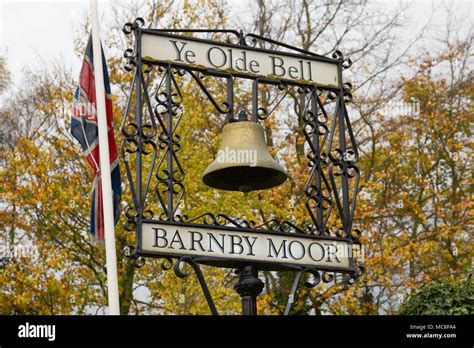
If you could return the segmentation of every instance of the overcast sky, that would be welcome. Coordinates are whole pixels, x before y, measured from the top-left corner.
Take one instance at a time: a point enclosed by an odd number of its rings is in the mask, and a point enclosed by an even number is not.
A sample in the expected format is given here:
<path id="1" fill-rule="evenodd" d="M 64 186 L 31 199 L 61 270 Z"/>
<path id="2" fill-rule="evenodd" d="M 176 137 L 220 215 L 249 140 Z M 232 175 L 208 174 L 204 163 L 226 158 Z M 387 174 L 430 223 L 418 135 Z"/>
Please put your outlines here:
<path id="1" fill-rule="evenodd" d="M 73 0 L 40 1 L 0 0 L 0 55 L 6 56 L 8 67 L 13 76 L 13 81 L 18 82 L 21 78 L 22 67 L 29 67 L 33 69 L 38 66 L 40 59 L 47 63 L 57 59 L 63 60 L 67 63 L 80 65 L 80 61 L 76 57 L 73 50 L 74 38 L 74 31 L 80 18 L 84 16 L 89 7 L 89 1 Z M 100 13 L 110 12 L 111 1 L 99 1 L 99 9 Z"/>
<path id="2" fill-rule="evenodd" d="M 17 84 L 21 81 L 23 68 L 28 67 L 33 70 L 40 65 L 40 59 L 46 63 L 60 60 L 73 67 L 73 71 L 79 72 L 81 64 L 80 60 L 75 56 L 73 49 L 74 31 L 81 19 L 88 13 L 89 1 L 85 0 L 25 1 L 19 0 L 0 0 L 0 55 L 6 57 L 9 70 L 11 71 L 14 83 Z M 414 0 L 407 15 L 415 32 L 427 19 L 431 12 L 432 1 Z M 99 0 L 99 12 L 101 17 L 110 18 L 112 6 L 117 3 L 112 0 Z M 470 13 L 471 25 L 474 21 L 473 6 L 469 1 L 456 1 L 455 4 L 459 11 L 465 14 Z M 397 1 L 389 0 L 385 2 L 387 7 L 396 6 Z M 243 3 L 239 0 L 239 4 Z"/>

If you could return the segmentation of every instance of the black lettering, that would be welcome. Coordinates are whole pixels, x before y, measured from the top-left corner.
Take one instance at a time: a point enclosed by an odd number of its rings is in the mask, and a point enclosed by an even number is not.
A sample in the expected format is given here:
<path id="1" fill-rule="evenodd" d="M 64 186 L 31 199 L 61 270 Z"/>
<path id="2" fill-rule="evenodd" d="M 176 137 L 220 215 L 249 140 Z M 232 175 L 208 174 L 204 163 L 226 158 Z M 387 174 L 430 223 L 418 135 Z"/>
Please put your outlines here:
<path id="1" fill-rule="evenodd" d="M 257 239 L 257 237 L 252 237 L 254 242 L 250 243 L 249 238 L 250 237 L 244 236 L 244 238 L 249 248 L 249 253 L 248 251 L 247 255 L 256 256 L 253 253 L 253 247 Z"/>
<path id="2" fill-rule="evenodd" d="M 236 253 L 238 254 L 242 254 L 244 249 L 242 245 L 242 238 L 239 236 L 237 236 L 231 235 L 231 249 L 230 254 L 236 254 L 235 249 L 236 246 L 238 246 L 240 250 L 241 251 Z M 238 239 L 238 242 L 235 241 L 235 239 Z"/>
<path id="3" fill-rule="evenodd" d="M 338 249 L 336 245 L 332 244 L 325 244 L 327 252 L 327 257 L 326 261 L 329 262 L 331 262 L 331 255 L 333 255 L 336 261 L 340 263 L 341 262 L 337 256 L 337 253 Z M 331 251 L 331 247 L 335 248 L 333 249 L 335 250 Z"/>
<path id="4" fill-rule="evenodd" d="M 289 243 L 288 251 L 290 255 L 293 259 L 298 260 L 302 259 L 305 255 L 305 249 L 303 245 L 300 241 L 293 241 Z M 299 258 L 295 257 L 293 253 L 293 249 L 292 247 L 295 243 L 299 245 L 301 249 L 301 255 Z"/>
<path id="5" fill-rule="evenodd" d="M 233 67 L 233 53 L 232 49 L 228 49 L 227 51 L 229 52 L 229 58 L 230 58 L 229 60 L 231 70 Z"/>
<path id="6" fill-rule="evenodd" d="M 208 50 L 207 54 L 207 58 L 210 64 L 218 68 L 222 67 L 227 63 L 227 59 L 226 54 L 221 48 L 217 47 L 212 47 Z M 214 63 L 211 58 L 212 52 L 214 50 L 218 50 L 222 55 L 223 60 L 222 64 L 219 65 Z"/>
<path id="7" fill-rule="evenodd" d="M 271 254 L 272 254 L 272 249 L 275 256 L 274 257 L 279 257 L 280 252 L 283 251 L 283 255 L 282 258 L 288 258 L 286 254 L 286 244 L 287 240 L 283 240 L 283 242 L 281 243 L 279 248 L 278 251 L 277 251 L 272 239 L 268 238 L 267 239 L 269 243 L 269 248 L 268 257 L 273 257 Z"/>
<path id="8" fill-rule="evenodd" d="M 182 42 L 179 42 L 182 44 L 181 48 L 182 49 L 178 48 L 177 41 L 173 40 L 170 40 L 170 41 L 175 49 L 176 51 L 177 56 L 175 60 L 180 62 L 184 62 L 183 61 L 181 58 L 181 54 L 186 44 L 188 43 L 180 41 Z"/>
<path id="9" fill-rule="evenodd" d="M 168 244 L 168 242 L 166 238 L 167 233 L 166 230 L 165 230 L 161 228 L 157 228 L 153 227 L 152 229 L 153 229 L 155 233 L 154 236 L 154 243 L 153 247 L 164 248 L 166 248 Z M 158 241 L 160 240 L 164 240 L 164 245 L 159 245 Z M 159 235 L 159 232 L 162 232 L 162 235 Z"/>
<path id="10" fill-rule="evenodd" d="M 307 62 L 308 66 L 309 76 L 309 80 L 313 81 L 312 76 L 311 62 L 309 61 Z"/>
<path id="11" fill-rule="evenodd" d="M 315 261 L 321 261 L 324 257 L 325 254 L 324 249 L 322 245 L 316 242 L 314 242 L 310 244 L 308 248 L 308 254 L 311 259 Z M 315 259 L 312 253 L 312 249 L 313 245 L 318 245 L 321 250 L 321 257 L 319 259 Z"/>
<path id="12" fill-rule="evenodd" d="M 200 232 L 190 231 L 189 231 L 191 235 L 191 246 L 190 250 L 196 250 L 195 245 L 197 243 L 202 251 L 205 251 L 204 247 L 203 247 L 201 242 L 203 238 L 202 234 Z M 196 236 L 198 237 L 195 237 Z"/>
<path id="13" fill-rule="evenodd" d="M 275 56 L 270 56 L 270 57 L 272 61 L 272 74 L 278 76 L 284 76 L 285 74 L 285 68 L 283 67 L 283 63 L 284 63 L 283 59 Z M 278 74 L 276 71 L 277 68 L 281 70 L 281 74 Z M 279 62 L 277 65 L 276 60 L 280 61 Z"/>
<path id="14" fill-rule="evenodd" d="M 186 50 L 185 57 L 186 61 L 191 64 L 195 63 L 195 60 L 191 60 L 191 58 L 195 58 L 195 53 L 193 51 L 189 50 L 187 52 Z"/>
<path id="15" fill-rule="evenodd" d="M 180 250 L 187 249 L 185 248 L 178 230 L 177 229 L 169 245 L 169 248 L 174 249 L 173 244 L 175 243 L 179 243 L 180 247 L 179 248 Z"/>
<path id="16" fill-rule="evenodd" d="M 298 69 L 294 66 L 290 66 L 288 69 L 288 73 L 290 77 L 295 79 L 298 78 Z M 296 75 L 293 75 L 294 74 Z"/>
<path id="17" fill-rule="evenodd" d="M 242 53 L 243 58 L 240 58 L 236 59 L 235 64 L 235 68 L 238 70 L 243 71 L 247 71 L 246 67 L 247 65 L 247 60 L 246 53 L 244 50 Z M 241 66 L 239 66 L 239 63 L 241 63 Z"/>
<path id="18" fill-rule="evenodd" d="M 210 233 L 208 233 L 209 239 L 209 252 L 213 252 L 212 248 L 211 247 L 211 242 L 213 241 L 221 251 L 223 254 L 224 252 L 225 242 L 225 235 L 223 234 L 219 234 L 220 237 L 221 235 L 221 244 L 214 235 Z"/>
<path id="19" fill-rule="evenodd" d="M 251 60 L 249 64 L 249 66 L 250 70 L 254 73 L 259 73 L 260 71 L 261 70 L 254 69 L 259 67 L 259 62 L 254 60 Z"/>

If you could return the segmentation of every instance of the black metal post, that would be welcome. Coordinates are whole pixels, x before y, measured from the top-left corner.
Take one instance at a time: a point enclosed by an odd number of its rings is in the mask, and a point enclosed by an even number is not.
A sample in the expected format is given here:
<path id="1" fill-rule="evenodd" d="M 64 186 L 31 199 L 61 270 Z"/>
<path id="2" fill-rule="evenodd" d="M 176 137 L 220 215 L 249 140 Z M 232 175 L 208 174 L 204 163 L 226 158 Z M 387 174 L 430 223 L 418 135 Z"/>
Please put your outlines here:
<path id="1" fill-rule="evenodd" d="M 256 266 L 247 266 L 242 269 L 238 270 L 239 274 L 239 279 L 235 285 L 234 288 L 241 297 L 242 301 L 242 315 L 257 315 L 257 308 L 256 299 L 258 295 L 263 291 L 264 285 L 262 281 L 258 277 L 258 270 Z"/>
<path id="2" fill-rule="evenodd" d="M 142 66 L 141 55 L 141 49 L 140 30 L 138 27 L 135 31 L 137 58 L 137 66 L 141 69 L 136 72 L 136 109 L 135 120 L 137 128 L 137 140 L 136 163 L 136 199 L 138 206 L 136 206 L 137 220 L 137 224 L 135 228 L 137 237 L 137 240 L 141 240 L 143 213 L 143 205 L 144 205 L 142 193 L 142 165 L 143 143 L 143 123 L 142 94 L 142 89 L 147 88 L 142 83 L 141 64 Z"/>
<path id="3" fill-rule="evenodd" d="M 317 190 L 318 203 L 321 205 L 316 208 L 316 216 L 317 228 L 321 234 L 324 233 L 323 205 L 322 188 L 322 173 L 321 154 L 319 134 L 319 125 L 320 123 L 318 117 L 318 103 L 317 90 L 315 87 L 311 92 L 311 111 L 313 116 L 313 120 L 314 128 L 312 142 L 314 149 L 314 155 L 316 160 L 315 167 L 315 183 Z"/>
<path id="4" fill-rule="evenodd" d="M 168 196 L 167 200 L 168 220 L 173 222 L 174 216 L 174 207 L 173 203 L 174 185 L 173 155 L 173 112 L 173 99 L 172 88 L 172 66 L 168 64 L 166 72 L 166 79 L 167 109 L 167 119 L 166 117 L 167 135 L 168 147 L 167 170 L 169 178 L 168 183 Z"/>

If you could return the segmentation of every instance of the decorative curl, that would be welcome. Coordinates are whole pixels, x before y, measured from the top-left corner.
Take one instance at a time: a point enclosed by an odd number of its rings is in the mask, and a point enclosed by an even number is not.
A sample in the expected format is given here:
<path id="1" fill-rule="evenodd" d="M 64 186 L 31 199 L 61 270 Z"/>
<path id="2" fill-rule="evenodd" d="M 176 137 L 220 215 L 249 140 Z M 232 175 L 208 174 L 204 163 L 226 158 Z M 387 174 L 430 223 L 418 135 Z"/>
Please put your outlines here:
<path id="1" fill-rule="evenodd" d="M 288 221 L 281 221 L 278 219 L 274 218 L 274 219 L 269 220 L 255 227 L 257 229 L 263 228 L 267 228 L 268 230 L 277 232 L 294 233 L 305 233 L 304 231 L 299 228 L 294 224 Z"/>
<path id="2" fill-rule="evenodd" d="M 324 283 L 328 283 L 332 281 L 333 281 L 334 277 L 334 274 L 332 273 L 327 272 L 323 272 L 321 278 Z"/>
<path id="3" fill-rule="evenodd" d="M 357 242 L 359 242 L 361 235 L 361 231 L 359 229 L 355 228 L 351 230 L 350 237 L 354 243 Z"/>
<path id="4" fill-rule="evenodd" d="M 136 61 L 135 60 L 134 50 L 131 48 L 129 48 L 124 51 L 124 55 L 123 55 L 126 60 L 126 62 L 124 66 L 123 66 L 125 70 L 129 72 L 133 70 L 137 65 Z"/>
<path id="5" fill-rule="evenodd" d="M 250 35 L 245 35 L 244 38 L 243 42 L 244 42 L 246 46 L 253 47 L 257 47 L 257 45 L 259 42 L 260 41 L 256 38 Z"/>
<path id="6" fill-rule="evenodd" d="M 136 252 L 136 248 L 130 245 L 124 247 L 123 252 L 125 257 L 131 259 L 131 262 L 134 267 L 139 268 L 143 267 L 145 264 L 145 260 L 144 258 L 139 256 Z"/>
<path id="7" fill-rule="evenodd" d="M 175 262 L 173 266 L 173 270 L 176 276 L 180 278 L 184 278 L 188 277 L 190 273 L 184 271 L 184 266 L 187 262 L 187 257 L 181 257 Z"/>
<path id="8" fill-rule="evenodd" d="M 133 23 L 128 22 L 123 26 L 122 31 L 127 35 L 131 34 L 134 30 L 143 26 L 144 26 L 145 22 L 143 18 L 139 17 L 137 17 L 133 22 Z"/>
<path id="9" fill-rule="evenodd" d="M 330 91 L 327 94 L 327 98 L 332 101 L 336 99 L 337 97 L 338 96 L 334 93 L 336 92 Z"/>
<path id="10" fill-rule="evenodd" d="M 313 288 L 318 285 L 321 281 L 320 271 L 319 273 L 318 271 L 313 269 L 309 269 L 309 270 L 305 271 L 313 276 L 313 280 L 306 280 L 304 284 L 307 288 Z"/>
<path id="11" fill-rule="evenodd" d="M 258 119 L 263 121 L 269 117 L 269 114 L 266 108 L 263 107 L 259 107 L 257 110 L 257 115 Z"/>
<path id="12" fill-rule="evenodd" d="M 342 61 L 344 58 L 344 57 L 341 51 L 339 50 L 337 50 L 332 53 L 332 58 L 338 60 Z"/>
<path id="13" fill-rule="evenodd" d="M 135 268 L 141 268 L 145 265 L 146 261 L 145 258 L 141 257 L 137 257 L 137 258 L 132 259 L 132 261 L 131 261 Z"/>
<path id="14" fill-rule="evenodd" d="M 173 259 L 169 257 L 163 257 L 163 260 L 160 265 L 163 270 L 165 271 L 169 270 L 173 268 Z"/>
<path id="15" fill-rule="evenodd" d="M 219 214 L 215 215 L 208 212 L 188 221 L 191 223 L 200 220 L 202 224 L 209 225 L 221 226 L 225 226 L 230 224 L 238 228 L 251 228 L 255 226 L 255 222 L 250 220 L 242 219 L 236 220 L 238 219 L 233 219 L 228 216 L 224 214 Z"/>
<path id="16" fill-rule="evenodd" d="M 353 63 L 351 59 L 349 58 L 343 60 L 342 65 L 343 69 L 347 69 L 351 67 Z"/>

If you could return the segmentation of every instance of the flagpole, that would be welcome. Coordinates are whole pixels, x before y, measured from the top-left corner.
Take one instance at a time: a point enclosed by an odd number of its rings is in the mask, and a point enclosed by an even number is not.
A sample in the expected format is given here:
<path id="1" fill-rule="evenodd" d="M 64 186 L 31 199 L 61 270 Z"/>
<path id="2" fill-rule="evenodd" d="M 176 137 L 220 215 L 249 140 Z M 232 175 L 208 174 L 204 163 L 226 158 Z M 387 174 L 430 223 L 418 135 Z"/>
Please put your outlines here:
<path id="1" fill-rule="evenodd" d="M 109 315 L 120 315 L 116 254 L 114 224 L 113 202 L 109 150 L 107 122 L 102 60 L 102 55 L 100 41 L 100 32 L 98 14 L 97 0 L 90 0 L 90 5 L 92 25 L 93 59 L 96 93 L 96 105 L 98 124 L 98 131 L 100 158 L 100 174 L 103 196 L 103 214 L 105 234 L 106 263 L 107 271 L 108 299 Z"/>

